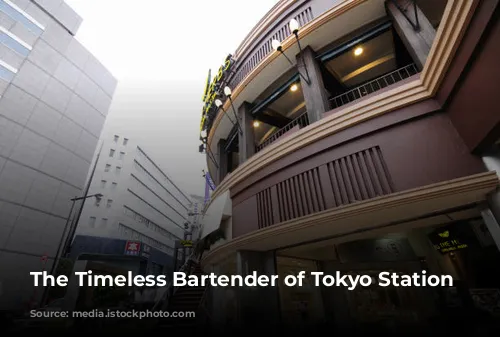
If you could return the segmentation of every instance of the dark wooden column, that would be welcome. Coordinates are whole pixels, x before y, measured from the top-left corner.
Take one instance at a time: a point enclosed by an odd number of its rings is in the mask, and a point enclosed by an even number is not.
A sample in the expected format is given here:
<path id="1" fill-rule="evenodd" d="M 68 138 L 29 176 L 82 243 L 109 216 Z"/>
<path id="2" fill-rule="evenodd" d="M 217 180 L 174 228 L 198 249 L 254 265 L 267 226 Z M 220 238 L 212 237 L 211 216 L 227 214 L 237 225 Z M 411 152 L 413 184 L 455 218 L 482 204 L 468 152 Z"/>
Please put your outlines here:
<path id="1" fill-rule="evenodd" d="M 239 166 L 243 163 L 255 153 L 255 143 L 253 125 L 253 117 L 250 110 L 250 104 L 247 102 L 243 102 L 243 104 L 238 108 L 238 112 L 240 120 L 241 130 L 238 134 L 238 138 L 239 144 L 238 143 L 239 153 Z"/>
<path id="2" fill-rule="evenodd" d="M 273 287 L 269 281 L 268 286 L 258 286 L 253 288 L 245 287 L 237 287 L 237 299 L 239 315 L 239 322 L 242 327 L 249 328 L 266 326 L 271 332 L 280 325 L 279 292 L 279 280 Z M 259 275 L 264 275 L 268 276 L 270 280 L 273 275 L 278 275 L 277 264 L 274 252 L 242 251 L 238 251 L 236 255 L 237 275 L 246 276 L 251 275 L 255 272 Z"/>
<path id="3" fill-rule="evenodd" d="M 433 42 L 435 38 L 436 32 L 434 28 L 422 11 L 417 6 L 416 8 L 419 24 L 419 28 L 415 29 L 412 24 L 395 5 L 392 1 L 387 1 L 387 11 L 390 17 L 392 18 L 395 29 L 419 69 L 422 70 L 425 63 Z M 415 16 L 415 12 L 413 4 L 406 5 L 406 16 L 414 23 L 416 23 Z M 401 5 L 405 5 L 400 0 Z"/>
<path id="4" fill-rule="evenodd" d="M 305 101 L 309 122 L 313 123 L 321 119 L 326 111 L 330 110 L 330 107 L 328 99 L 328 95 L 325 89 L 323 79 L 320 68 L 320 66 L 315 58 L 315 52 L 310 47 L 306 47 L 302 52 L 302 55 L 297 55 L 297 65 L 298 69 L 303 76 L 301 76 L 301 85 Z M 310 82 L 308 85 L 303 77 L 307 77 L 308 72 Z M 304 68 L 304 63 L 307 68 L 307 72 Z"/>
<path id="5" fill-rule="evenodd" d="M 220 139 L 218 143 L 217 149 L 218 149 L 217 153 L 219 165 L 218 172 L 218 174 L 216 178 L 217 182 L 217 185 L 219 185 L 227 174 L 228 172 L 228 155 L 225 151 L 225 149 L 227 142 L 225 139 Z"/>

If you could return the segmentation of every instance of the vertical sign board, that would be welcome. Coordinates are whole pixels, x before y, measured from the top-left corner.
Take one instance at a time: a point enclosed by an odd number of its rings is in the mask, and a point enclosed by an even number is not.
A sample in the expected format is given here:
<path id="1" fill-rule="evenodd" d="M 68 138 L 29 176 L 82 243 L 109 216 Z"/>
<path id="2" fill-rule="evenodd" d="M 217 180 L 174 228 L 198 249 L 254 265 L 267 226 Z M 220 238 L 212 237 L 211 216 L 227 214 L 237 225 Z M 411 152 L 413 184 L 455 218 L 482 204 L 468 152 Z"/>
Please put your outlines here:
<path id="1" fill-rule="evenodd" d="M 141 247 L 141 242 L 135 241 L 127 241 L 125 247 L 124 255 L 134 256 L 138 256 L 140 255 Z"/>
<path id="2" fill-rule="evenodd" d="M 142 243 L 141 257 L 143 257 L 149 259 L 150 257 L 151 251 L 151 247 L 149 245 L 143 244 Z"/>

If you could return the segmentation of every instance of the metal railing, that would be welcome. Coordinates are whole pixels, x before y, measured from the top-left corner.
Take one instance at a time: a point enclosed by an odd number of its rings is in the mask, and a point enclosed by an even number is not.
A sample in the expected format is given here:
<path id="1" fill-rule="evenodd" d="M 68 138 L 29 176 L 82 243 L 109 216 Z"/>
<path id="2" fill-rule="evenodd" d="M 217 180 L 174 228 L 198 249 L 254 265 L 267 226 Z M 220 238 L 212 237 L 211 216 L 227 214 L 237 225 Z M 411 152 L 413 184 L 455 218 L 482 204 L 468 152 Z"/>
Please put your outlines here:
<path id="1" fill-rule="evenodd" d="M 264 141 L 256 147 L 256 152 L 260 151 L 267 146 L 271 144 L 277 140 L 289 131 L 298 125 L 300 129 L 310 124 L 309 123 L 309 120 L 306 112 L 305 112 L 299 116 L 283 127 L 271 135 Z"/>
<path id="2" fill-rule="evenodd" d="M 394 84 L 412 76 L 419 72 L 415 64 L 412 63 L 368 82 L 344 93 L 330 99 L 331 107 L 333 109 L 337 108 L 349 103 Z"/>

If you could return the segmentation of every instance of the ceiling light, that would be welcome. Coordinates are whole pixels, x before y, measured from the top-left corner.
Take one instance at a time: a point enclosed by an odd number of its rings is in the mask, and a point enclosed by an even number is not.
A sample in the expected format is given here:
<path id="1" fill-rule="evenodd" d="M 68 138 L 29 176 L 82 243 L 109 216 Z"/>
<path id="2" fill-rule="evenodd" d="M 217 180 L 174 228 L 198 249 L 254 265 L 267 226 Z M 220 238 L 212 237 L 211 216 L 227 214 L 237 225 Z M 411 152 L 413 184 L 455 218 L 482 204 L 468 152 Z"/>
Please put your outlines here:
<path id="1" fill-rule="evenodd" d="M 253 125 L 255 128 L 259 127 L 260 124 L 259 121 L 255 121 L 254 120 Z"/>
<path id="2" fill-rule="evenodd" d="M 363 52 L 363 48 L 361 47 L 359 47 L 354 50 L 354 55 L 357 56 L 361 55 Z"/>
<path id="3" fill-rule="evenodd" d="M 293 92 L 297 91 L 298 87 L 298 85 L 297 84 L 293 84 L 292 86 L 291 84 L 290 90 Z"/>

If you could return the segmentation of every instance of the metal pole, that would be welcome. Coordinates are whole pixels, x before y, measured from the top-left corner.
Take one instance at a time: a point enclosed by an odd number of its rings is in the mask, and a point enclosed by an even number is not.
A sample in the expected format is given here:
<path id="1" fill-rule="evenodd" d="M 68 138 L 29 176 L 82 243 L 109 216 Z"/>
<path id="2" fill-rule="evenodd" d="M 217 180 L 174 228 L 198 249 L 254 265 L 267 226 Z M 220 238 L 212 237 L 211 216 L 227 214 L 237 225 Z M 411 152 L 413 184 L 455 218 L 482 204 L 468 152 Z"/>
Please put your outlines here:
<path id="1" fill-rule="evenodd" d="M 53 265 L 52 265 L 49 273 L 50 275 L 54 275 L 55 271 L 60 259 L 60 255 L 62 248 L 63 244 L 67 241 L 65 239 L 68 228 L 73 210 L 75 205 L 76 198 L 70 200 L 72 200 L 72 205 L 70 209 L 62 235 L 60 240 L 58 246 L 54 259 Z M 41 307 L 46 304 L 45 303 L 48 297 L 49 289 L 50 289 L 50 285 L 46 287 L 45 288 L 40 303 L 40 307 Z"/>
<path id="2" fill-rule="evenodd" d="M 76 231 L 76 228 L 80 219 L 85 203 L 88 194 L 90 189 L 90 187 L 94 177 L 97 165 L 98 164 L 102 149 L 102 145 L 101 148 L 98 153 L 93 167 L 92 172 L 88 180 L 87 185 L 85 189 L 84 195 L 81 199 L 83 200 L 81 205 L 77 216 L 75 221 L 71 224 L 69 233 L 64 246 L 63 249 L 62 255 L 66 256 L 68 248 L 71 244 L 71 241 Z"/>

